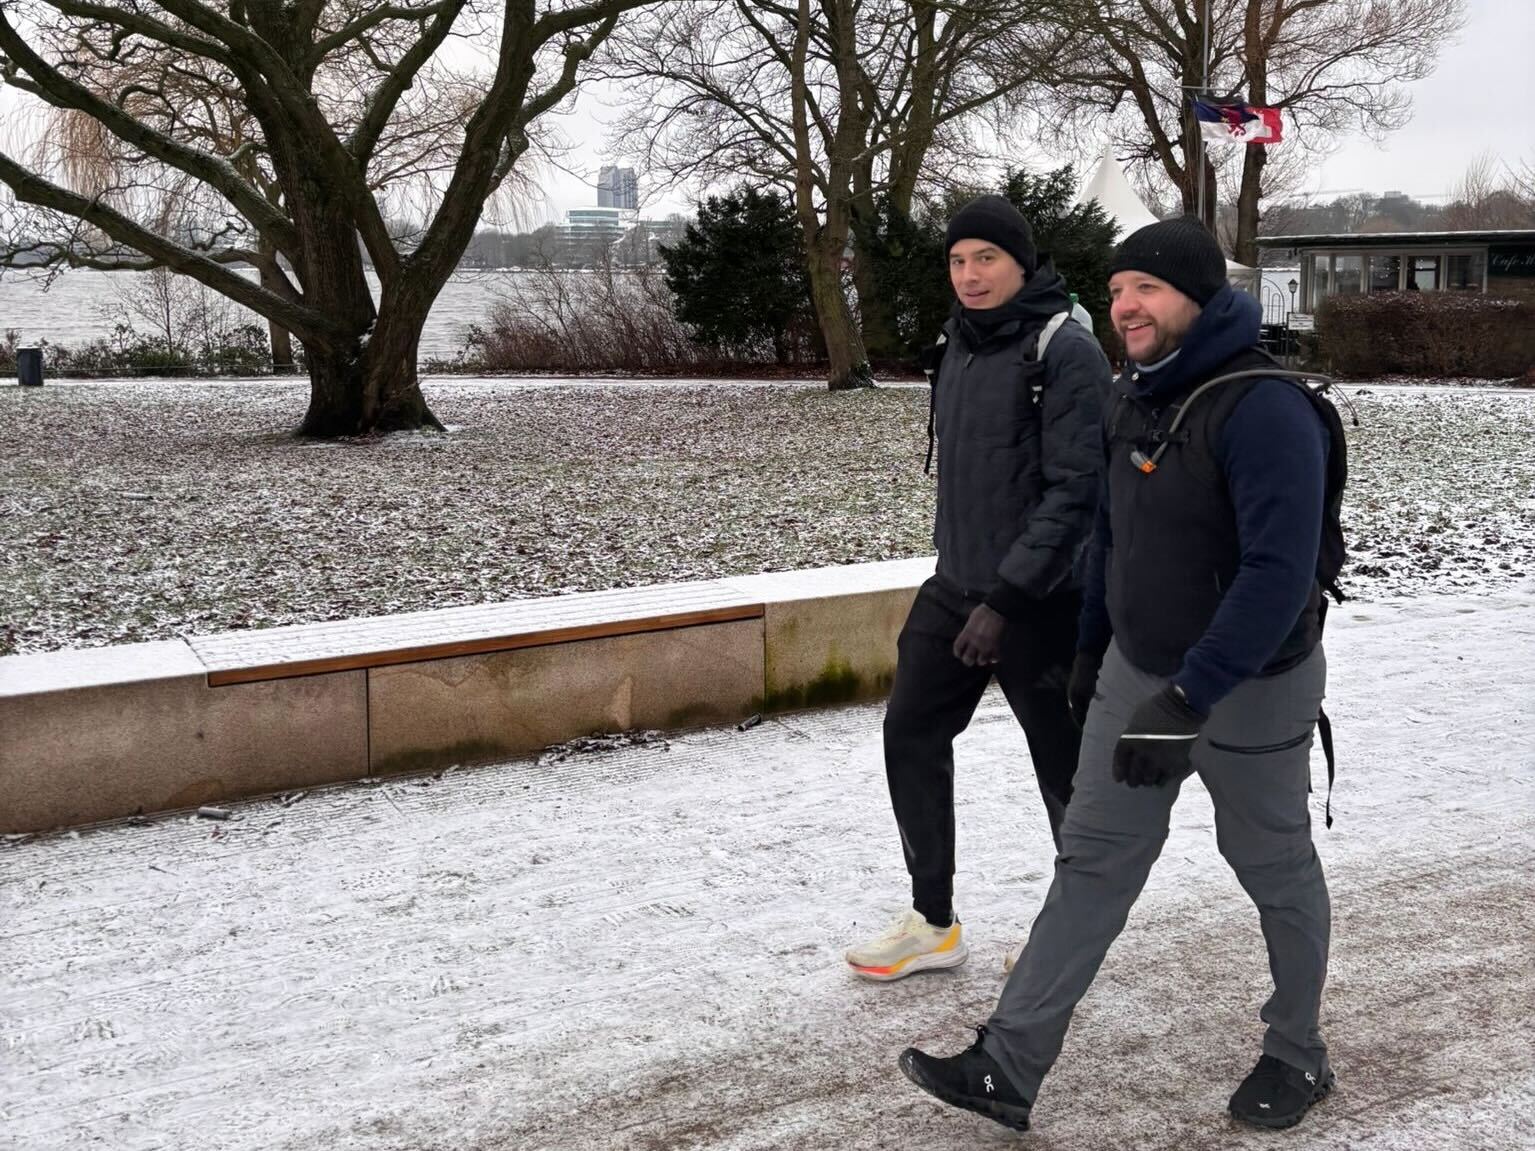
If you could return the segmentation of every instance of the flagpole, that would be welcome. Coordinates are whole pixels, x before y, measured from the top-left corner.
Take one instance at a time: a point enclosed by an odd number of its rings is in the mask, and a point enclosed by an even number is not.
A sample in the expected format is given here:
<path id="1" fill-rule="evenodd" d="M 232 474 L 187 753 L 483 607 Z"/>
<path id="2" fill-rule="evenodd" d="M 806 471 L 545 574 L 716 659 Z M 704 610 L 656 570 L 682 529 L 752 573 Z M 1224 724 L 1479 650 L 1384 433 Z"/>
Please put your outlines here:
<path id="1" fill-rule="evenodd" d="M 1198 182 L 1197 199 L 1199 220 L 1209 228 L 1206 212 L 1206 176 L 1205 172 L 1206 144 L 1203 132 L 1196 115 L 1194 119 L 1195 127 L 1199 129 L 1198 140 L 1196 178 Z M 1203 0 L 1201 79 L 1200 96 L 1208 96 L 1209 78 L 1210 6 L 1210 0 Z"/>

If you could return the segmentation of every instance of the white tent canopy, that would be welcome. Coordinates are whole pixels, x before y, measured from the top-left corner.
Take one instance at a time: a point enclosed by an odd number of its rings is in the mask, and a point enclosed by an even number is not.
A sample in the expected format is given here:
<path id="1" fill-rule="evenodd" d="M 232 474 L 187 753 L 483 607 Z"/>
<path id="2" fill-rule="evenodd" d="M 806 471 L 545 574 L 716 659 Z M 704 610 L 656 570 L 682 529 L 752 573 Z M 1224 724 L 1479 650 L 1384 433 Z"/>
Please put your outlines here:
<path id="1" fill-rule="evenodd" d="M 1119 227 L 1118 240 L 1122 240 L 1131 233 L 1144 226 L 1158 222 L 1158 218 L 1146 206 L 1135 192 L 1118 161 L 1114 158 L 1111 145 L 1106 145 L 1101 158 L 1076 198 L 1078 204 L 1095 201 Z M 1226 264 L 1228 280 L 1249 291 L 1253 291 L 1254 269 L 1227 258 Z"/>
<path id="2" fill-rule="evenodd" d="M 1158 218 L 1148 209 L 1135 192 L 1113 154 L 1111 146 L 1106 146 L 1102 157 L 1076 198 L 1078 205 L 1095 200 L 1108 217 L 1116 223 L 1119 229 L 1117 239 L 1121 240 L 1141 227 L 1158 222 Z"/>

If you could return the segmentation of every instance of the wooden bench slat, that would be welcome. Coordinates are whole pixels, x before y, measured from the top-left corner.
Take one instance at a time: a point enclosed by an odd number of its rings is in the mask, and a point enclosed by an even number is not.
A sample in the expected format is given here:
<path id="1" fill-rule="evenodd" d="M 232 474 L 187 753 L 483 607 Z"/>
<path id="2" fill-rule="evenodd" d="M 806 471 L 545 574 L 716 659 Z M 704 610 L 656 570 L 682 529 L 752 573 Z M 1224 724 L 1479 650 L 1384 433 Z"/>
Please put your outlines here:
<path id="1" fill-rule="evenodd" d="M 548 633 L 575 628 L 613 626 L 751 606 L 760 609 L 765 599 L 720 582 L 688 585 L 659 585 L 437 609 L 392 615 L 313 622 L 184 638 L 209 674 L 288 664 L 307 664 L 340 659 L 375 659 L 383 653 L 438 647 L 450 643 Z"/>
<path id="2" fill-rule="evenodd" d="M 500 635 L 344 654 L 209 670 L 206 682 L 212 687 L 266 681 L 521 649 L 594 639 L 607 638 L 763 618 L 765 609 L 760 603 L 722 607 Z"/>

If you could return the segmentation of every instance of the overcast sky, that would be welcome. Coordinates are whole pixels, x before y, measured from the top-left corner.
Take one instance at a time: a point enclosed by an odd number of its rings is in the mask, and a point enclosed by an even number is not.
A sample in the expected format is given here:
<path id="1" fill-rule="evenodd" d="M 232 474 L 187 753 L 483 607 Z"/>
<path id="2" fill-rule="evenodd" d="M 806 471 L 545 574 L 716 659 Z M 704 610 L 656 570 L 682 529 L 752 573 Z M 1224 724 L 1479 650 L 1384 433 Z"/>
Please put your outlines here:
<path id="1" fill-rule="evenodd" d="M 1522 160 L 1535 163 L 1535 132 L 1530 113 L 1535 106 L 1535 0 L 1468 0 L 1468 20 L 1458 40 L 1441 55 L 1435 74 L 1413 85 L 1413 120 L 1379 147 L 1363 137 L 1348 140 L 1314 175 L 1310 187 L 1329 196 L 1333 190 L 1401 191 L 1424 198 L 1447 194 L 1475 156 L 1489 149 L 1515 164 Z"/>
<path id="2" fill-rule="evenodd" d="M 1510 163 L 1535 162 L 1535 135 L 1530 111 L 1535 108 L 1535 0 L 1468 0 L 1468 21 L 1457 41 L 1446 48 L 1434 74 L 1412 86 L 1413 114 L 1410 123 L 1380 146 L 1360 135 L 1341 140 L 1338 150 L 1313 171 L 1305 190 L 1326 200 L 1348 192 L 1397 190 L 1425 199 L 1443 199 L 1476 155 L 1490 149 Z M 575 148 L 564 160 L 566 170 L 545 166 L 534 174 L 542 193 L 525 206 L 523 226 L 560 218 L 568 208 L 595 204 L 597 168 L 606 161 L 603 124 L 613 116 L 601 93 L 588 91 L 579 95 L 576 113 L 564 119 L 563 131 Z M 661 195 L 640 176 L 644 214 L 659 216 L 691 206 L 686 194 Z M 0 89 L 0 122 L 17 107 L 13 94 Z M 1095 161 L 1095 155 L 1075 158 L 1080 170 Z M 0 124 L 0 133 L 13 148 L 18 141 Z"/>
<path id="3" fill-rule="evenodd" d="M 1305 190 L 1326 199 L 1353 191 L 1383 192 L 1396 189 L 1422 199 L 1443 200 L 1474 158 L 1489 148 L 1508 162 L 1535 161 L 1535 134 L 1530 110 L 1535 109 L 1535 0 L 1468 0 L 1468 20 L 1457 41 L 1445 49 L 1433 75 L 1411 86 L 1414 113 L 1408 125 L 1379 145 L 1362 135 L 1341 139 L 1337 151 L 1314 170 Z M 607 114 L 596 99 L 584 95 L 564 131 L 579 147 L 565 162 L 579 175 L 553 170 L 542 173 L 545 200 L 530 213 L 554 220 L 570 207 L 596 204 L 596 170 L 604 161 L 600 122 Z M 650 200 L 645 214 L 662 215 L 685 206 L 686 196 L 657 197 L 641 177 L 641 194 Z M 1079 169 L 1097 157 L 1078 157 Z"/>

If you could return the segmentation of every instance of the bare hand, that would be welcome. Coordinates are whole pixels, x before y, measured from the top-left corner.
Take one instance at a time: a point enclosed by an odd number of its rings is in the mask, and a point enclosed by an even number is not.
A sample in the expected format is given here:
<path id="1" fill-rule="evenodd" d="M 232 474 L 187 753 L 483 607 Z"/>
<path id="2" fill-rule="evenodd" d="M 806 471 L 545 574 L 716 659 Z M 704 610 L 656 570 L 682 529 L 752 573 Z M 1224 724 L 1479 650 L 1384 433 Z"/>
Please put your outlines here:
<path id="1" fill-rule="evenodd" d="M 1000 662 L 1002 634 L 1006 626 L 1006 618 L 984 603 L 977 606 L 971 613 L 965 626 L 954 642 L 953 655 L 968 667 L 993 666 Z"/>

